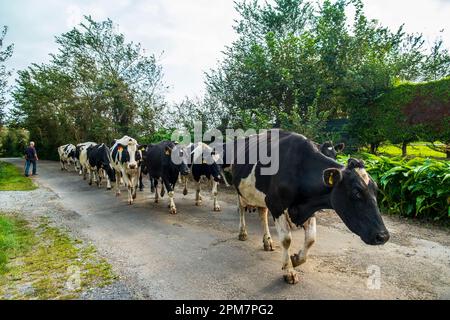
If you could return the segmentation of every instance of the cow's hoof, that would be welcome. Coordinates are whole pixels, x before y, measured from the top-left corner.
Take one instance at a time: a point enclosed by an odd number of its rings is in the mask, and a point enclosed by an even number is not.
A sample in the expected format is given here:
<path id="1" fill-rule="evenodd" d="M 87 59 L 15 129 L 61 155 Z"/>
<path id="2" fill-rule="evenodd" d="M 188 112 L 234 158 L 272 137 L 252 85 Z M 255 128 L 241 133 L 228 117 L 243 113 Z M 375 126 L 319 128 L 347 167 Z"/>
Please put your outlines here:
<path id="1" fill-rule="evenodd" d="M 155 199 L 154 202 L 157 203 L 159 202 L 159 199 Z"/>
<path id="2" fill-rule="evenodd" d="M 298 254 L 295 254 L 290 256 L 293 267 L 296 267 L 306 262 L 306 258 L 302 256 L 301 258 Z"/>
<path id="3" fill-rule="evenodd" d="M 92 185 L 92 182 L 87 183 L 90 185 Z"/>
<path id="4" fill-rule="evenodd" d="M 171 207 L 170 210 L 170 214 L 177 214 L 177 211 L 175 207 Z"/>
<path id="5" fill-rule="evenodd" d="M 221 211 L 221 209 L 219 205 L 215 205 L 217 206 L 214 206 L 213 211 L 217 212 Z"/>
<path id="6" fill-rule="evenodd" d="M 107 187 L 107 190 L 111 190 L 111 187 Z"/>
<path id="7" fill-rule="evenodd" d="M 132 197 L 134 199 L 136 199 L 136 194 L 133 194 Z"/>
<path id="8" fill-rule="evenodd" d="M 298 273 L 294 270 L 290 271 L 284 275 L 284 280 L 289 284 L 295 284 L 299 282 L 299 277 Z"/>
<path id="9" fill-rule="evenodd" d="M 132 201 L 128 201 L 128 204 L 131 205 L 132 205 Z"/>
<path id="10" fill-rule="evenodd" d="M 139 191 L 143 191 L 143 188 L 139 188 Z"/>
<path id="11" fill-rule="evenodd" d="M 187 189 L 184 189 L 183 191 L 183 195 L 187 195 L 188 193 Z"/>
<path id="12" fill-rule="evenodd" d="M 116 197 L 120 196 L 120 192 L 116 192 Z"/>
<path id="13" fill-rule="evenodd" d="M 201 206 L 202 202 L 202 200 L 196 200 L 195 205 L 197 206 Z"/>
<path id="14" fill-rule="evenodd" d="M 246 231 L 242 232 L 240 232 L 238 238 L 241 241 L 246 241 L 248 237 L 248 235 Z"/>
<path id="15" fill-rule="evenodd" d="M 153 187 L 151 187 L 150 192 L 153 193 L 155 192 L 155 188 Z"/>
<path id="16" fill-rule="evenodd" d="M 263 243 L 264 251 L 274 251 L 273 246 L 273 241 L 270 239 L 263 239 Z"/>

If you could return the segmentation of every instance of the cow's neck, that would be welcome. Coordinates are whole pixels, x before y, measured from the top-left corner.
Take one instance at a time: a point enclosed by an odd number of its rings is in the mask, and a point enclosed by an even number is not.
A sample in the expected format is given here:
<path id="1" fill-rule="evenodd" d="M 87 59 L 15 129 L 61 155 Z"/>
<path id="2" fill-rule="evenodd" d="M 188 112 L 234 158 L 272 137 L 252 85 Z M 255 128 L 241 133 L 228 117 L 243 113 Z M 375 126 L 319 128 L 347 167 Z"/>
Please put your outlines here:
<path id="1" fill-rule="evenodd" d="M 301 225 L 309 219 L 313 214 L 322 209 L 332 209 L 330 199 L 330 194 L 324 194 L 315 197 L 309 198 L 306 202 L 295 205 L 289 208 L 289 214 L 292 221 L 297 225 Z"/>

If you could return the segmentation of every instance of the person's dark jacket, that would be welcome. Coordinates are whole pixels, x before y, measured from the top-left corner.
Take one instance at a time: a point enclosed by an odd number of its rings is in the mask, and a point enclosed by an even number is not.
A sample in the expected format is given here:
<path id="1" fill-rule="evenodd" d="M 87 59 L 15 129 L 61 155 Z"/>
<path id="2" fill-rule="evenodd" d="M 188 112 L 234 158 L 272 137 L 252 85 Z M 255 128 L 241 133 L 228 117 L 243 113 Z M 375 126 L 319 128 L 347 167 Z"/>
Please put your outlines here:
<path id="1" fill-rule="evenodd" d="M 25 151 L 25 159 L 30 160 L 36 160 L 36 152 L 35 148 L 30 146 L 31 147 L 27 147 Z"/>

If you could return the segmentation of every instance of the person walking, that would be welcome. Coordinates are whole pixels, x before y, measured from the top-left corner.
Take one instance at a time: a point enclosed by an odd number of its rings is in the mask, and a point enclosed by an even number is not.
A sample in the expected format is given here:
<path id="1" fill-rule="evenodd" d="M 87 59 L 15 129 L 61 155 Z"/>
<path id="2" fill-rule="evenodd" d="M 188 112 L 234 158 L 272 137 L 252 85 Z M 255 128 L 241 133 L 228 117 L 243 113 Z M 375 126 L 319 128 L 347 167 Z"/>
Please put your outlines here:
<path id="1" fill-rule="evenodd" d="M 38 158 L 35 147 L 35 144 L 32 140 L 29 145 L 30 146 L 26 148 L 25 153 L 25 158 L 26 162 L 25 169 L 25 176 L 29 177 L 29 173 L 30 165 L 32 165 L 32 176 L 37 175 L 36 170 L 36 162 Z"/>

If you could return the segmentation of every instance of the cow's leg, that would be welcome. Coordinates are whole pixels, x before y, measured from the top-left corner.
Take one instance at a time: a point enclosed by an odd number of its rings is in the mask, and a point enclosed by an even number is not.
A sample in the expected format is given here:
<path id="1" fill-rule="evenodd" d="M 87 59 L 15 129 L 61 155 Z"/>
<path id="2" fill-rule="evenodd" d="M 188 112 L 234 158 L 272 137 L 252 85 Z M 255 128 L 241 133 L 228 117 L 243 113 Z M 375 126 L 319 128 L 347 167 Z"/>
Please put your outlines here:
<path id="1" fill-rule="evenodd" d="M 150 191 L 151 193 L 155 192 L 155 188 L 154 179 L 150 177 L 149 179 L 150 183 Z"/>
<path id="2" fill-rule="evenodd" d="M 303 227 L 305 232 L 305 236 L 303 249 L 300 250 L 298 254 L 295 254 L 291 256 L 291 260 L 294 267 L 295 267 L 302 264 L 306 262 L 308 255 L 309 250 L 315 242 L 316 238 L 316 219 L 314 216 L 310 218 L 303 224 Z"/>
<path id="3" fill-rule="evenodd" d="M 116 196 L 119 196 L 120 194 L 120 184 L 121 176 L 121 172 L 120 172 L 116 170 L 115 172 L 116 174 Z"/>
<path id="4" fill-rule="evenodd" d="M 169 182 L 163 179 L 163 184 L 166 188 L 168 192 L 169 200 L 169 209 L 171 214 L 176 214 L 177 212 L 173 197 L 174 197 L 174 192 Z"/>
<path id="5" fill-rule="evenodd" d="M 143 180 L 142 182 L 143 177 L 142 168 L 139 173 L 139 190 L 142 191 L 143 191 L 144 187 Z"/>
<path id="6" fill-rule="evenodd" d="M 275 223 L 282 246 L 282 270 L 285 270 L 284 279 L 288 284 L 294 284 L 299 281 L 297 272 L 294 268 L 289 255 L 289 249 L 291 242 L 292 238 L 289 224 L 287 218 L 287 212 L 285 209 L 285 212 L 277 218 L 275 219 Z"/>
<path id="7" fill-rule="evenodd" d="M 60 158 L 61 170 L 62 172 L 64 169 L 64 163 Z"/>
<path id="8" fill-rule="evenodd" d="M 263 239 L 263 246 L 265 251 L 273 251 L 273 243 L 270 232 L 269 228 L 268 219 L 268 209 L 266 208 L 259 207 L 258 209 L 262 227 L 263 227 L 264 232 Z"/>
<path id="9" fill-rule="evenodd" d="M 213 211 L 220 211 L 221 209 L 217 199 L 218 193 L 218 182 L 213 179 L 212 181 L 212 185 L 213 203 Z"/>
<path id="10" fill-rule="evenodd" d="M 102 183 L 103 174 L 103 170 L 102 169 L 98 169 L 96 172 L 97 176 L 97 184 L 98 188 L 100 188 Z"/>
<path id="11" fill-rule="evenodd" d="M 125 172 L 124 179 L 125 185 L 127 186 L 128 196 L 128 203 L 130 206 L 133 202 L 133 192 L 134 186 L 132 182 L 131 177 L 126 173 Z"/>
<path id="12" fill-rule="evenodd" d="M 111 181 L 108 174 L 106 174 L 106 182 L 107 190 L 111 190 Z"/>
<path id="13" fill-rule="evenodd" d="M 94 171 L 90 169 L 92 168 L 88 168 L 89 179 L 89 183 L 90 187 L 92 185 L 92 181 L 94 181 L 95 183 Z"/>
<path id="14" fill-rule="evenodd" d="M 184 186 L 183 193 L 183 195 L 187 195 L 188 191 L 187 188 L 187 184 L 188 180 L 187 176 L 183 176 L 182 178 Z"/>
<path id="15" fill-rule="evenodd" d="M 154 185 L 155 198 L 154 202 L 157 203 L 158 203 L 159 199 L 158 186 L 158 179 L 153 179 L 152 180 L 154 183 Z"/>
<path id="16" fill-rule="evenodd" d="M 160 195 L 162 198 L 165 194 L 165 183 L 163 182 L 161 184 L 161 188 Z M 168 189 L 169 191 L 169 188 Z"/>
<path id="17" fill-rule="evenodd" d="M 197 182 L 196 193 L 195 204 L 196 206 L 200 206 L 202 202 L 202 198 L 200 193 L 201 191 L 201 182 L 199 179 Z"/>
<path id="18" fill-rule="evenodd" d="M 241 202 L 240 196 L 238 196 L 238 209 L 240 216 L 239 233 L 239 237 L 238 235 L 239 240 L 243 241 L 247 240 L 248 236 L 246 227 L 245 216 L 245 204 L 244 206 Z"/>
<path id="19" fill-rule="evenodd" d="M 131 183 L 133 187 L 132 190 L 132 198 L 135 199 L 136 199 L 137 192 L 139 180 L 139 176 L 133 174 L 132 178 L 130 183 Z"/>

